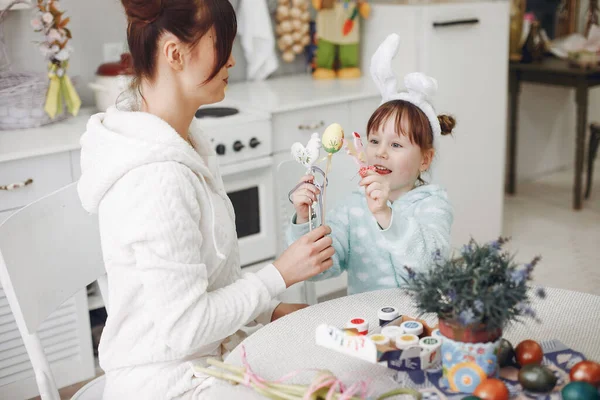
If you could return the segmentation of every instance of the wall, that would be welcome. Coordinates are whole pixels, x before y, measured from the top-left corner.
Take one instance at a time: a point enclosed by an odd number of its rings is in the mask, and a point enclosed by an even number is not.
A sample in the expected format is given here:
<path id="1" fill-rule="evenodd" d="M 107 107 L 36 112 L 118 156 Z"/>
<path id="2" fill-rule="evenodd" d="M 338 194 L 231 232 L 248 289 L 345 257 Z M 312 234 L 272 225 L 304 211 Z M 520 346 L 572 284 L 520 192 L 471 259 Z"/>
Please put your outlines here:
<path id="1" fill-rule="evenodd" d="M 61 0 L 62 7 L 72 19 L 69 25 L 74 37 L 71 43 L 75 51 L 72 57 L 70 68 L 70 75 L 78 78 L 77 88 L 85 107 L 94 104 L 93 92 L 87 88 L 87 83 L 94 80 L 94 75 L 97 68 L 103 61 L 103 43 L 121 42 L 126 44 L 126 21 L 120 1 L 116 0 Z M 33 31 L 30 24 L 32 16 L 32 10 L 18 10 L 10 13 L 4 24 L 4 34 L 10 60 L 14 71 L 25 71 L 44 72 L 46 67 L 41 55 L 33 42 L 39 39 L 39 34 Z M 245 80 L 246 74 L 246 65 L 241 46 L 236 38 L 233 53 L 238 65 L 231 70 L 230 77 L 231 82 Z M 297 57 L 294 63 L 288 64 L 280 61 L 280 68 L 271 76 L 300 73 L 306 70 L 304 57 Z M 250 0 L 235 0 L 234 5 L 239 1 L 252 1 Z"/>

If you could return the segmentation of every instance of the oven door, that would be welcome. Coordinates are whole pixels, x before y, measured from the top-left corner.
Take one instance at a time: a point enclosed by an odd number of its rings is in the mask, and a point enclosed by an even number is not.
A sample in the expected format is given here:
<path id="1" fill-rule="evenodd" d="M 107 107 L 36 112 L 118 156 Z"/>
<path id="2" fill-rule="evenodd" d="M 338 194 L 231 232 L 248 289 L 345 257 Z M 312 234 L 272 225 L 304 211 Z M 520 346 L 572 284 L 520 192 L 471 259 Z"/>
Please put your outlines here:
<path id="1" fill-rule="evenodd" d="M 225 188 L 235 210 L 236 222 L 236 229 L 239 243 L 241 266 L 245 267 L 262 261 L 273 260 L 276 254 L 276 247 L 274 199 L 274 179 L 272 169 L 273 161 L 272 157 L 264 157 L 229 165 L 225 165 L 220 168 Z"/>

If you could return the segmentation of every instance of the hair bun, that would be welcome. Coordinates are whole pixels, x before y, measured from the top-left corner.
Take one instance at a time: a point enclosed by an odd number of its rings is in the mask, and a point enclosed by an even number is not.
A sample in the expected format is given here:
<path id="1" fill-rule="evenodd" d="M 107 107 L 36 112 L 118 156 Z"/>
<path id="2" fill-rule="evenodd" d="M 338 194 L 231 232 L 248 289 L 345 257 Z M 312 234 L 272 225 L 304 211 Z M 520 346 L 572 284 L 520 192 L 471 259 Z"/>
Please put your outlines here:
<path id="1" fill-rule="evenodd" d="M 447 135 L 452 134 L 452 132 L 456 124 L 456 121 L 454 117 L 447 115 L 441 115 L 437 117 L 441 127 L 441 134 L 443 135 Z"/>
<path id="2" fill-rule="evenodd" d="M 157 20 L 162 14 L 164 7 L 163 0 L 121 0 L 127 16 L 131 22 L 142 22 L 148 24 Z"/>

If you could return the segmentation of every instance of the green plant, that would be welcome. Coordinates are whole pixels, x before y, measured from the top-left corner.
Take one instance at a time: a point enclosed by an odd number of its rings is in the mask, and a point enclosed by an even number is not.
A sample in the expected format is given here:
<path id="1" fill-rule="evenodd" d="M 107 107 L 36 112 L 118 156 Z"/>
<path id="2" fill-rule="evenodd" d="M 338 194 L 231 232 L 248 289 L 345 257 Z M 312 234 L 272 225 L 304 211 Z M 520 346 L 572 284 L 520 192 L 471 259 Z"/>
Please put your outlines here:
<path id="1" fill-rule="evenodd" d="M 439 250 L 435 255 L 435 265 L 427 271 L 417 273 L 409 267 L 405 267 L 408 273 L 406 277 L 402 277 L 406 284 L 404 288 L 413 298 L 419 311 L 423 313 L 435 313 L 441 319 L 467 326 L 485 326 L 488 330 L 504 329 L 509 323 L 519 321 L 526 317 L 536 318 L 536 314 L 531 307 L 530 294 L 533 289 L 529 284 L 532 279 L 532 272 L 542 257 L 536 257 L 529 264 L 521 265 L 514 262 L 514 256 L 502 249 L 509 238 L 501 238 L 482 245 L 473 240 L 463 247 L 459 257 L 446 259 L 440 256 Z M 540 288 L 534 291 L 538 297 L 545 298 L 545 291 Z"/>

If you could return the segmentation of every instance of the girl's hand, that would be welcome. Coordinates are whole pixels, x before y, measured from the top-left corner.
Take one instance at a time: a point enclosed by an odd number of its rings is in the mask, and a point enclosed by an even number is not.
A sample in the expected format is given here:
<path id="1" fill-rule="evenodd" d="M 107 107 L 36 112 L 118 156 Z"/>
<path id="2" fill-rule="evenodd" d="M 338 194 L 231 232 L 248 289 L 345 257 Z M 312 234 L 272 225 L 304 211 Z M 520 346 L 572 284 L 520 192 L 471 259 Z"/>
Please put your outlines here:
<path id="1" fill-rule="evenodd" d="M 314 176 L 310 175 L 306 175 L 301 178 L 300 182 L 305 182 L 305 184 L 299 187 L 294 192 L 291 197 L 297 216 L 296 221 L 297 224 L 302 224 L 309 221 L 309 206 L 313 204 L 317 200 L 317 196 L 320 192 L 318 188 L 313 184 L 314 180 Z"/>
<path id="2" fill-rule="evenodd" d="M 367 176 L 360 181 L 359 185 L 365 187 L 366 198 L 369 209 L 383 229 L 387 229 L 390 225 L 392 213 L 390 208 L 387 204 L 390 193 L 390 185 L 384 177 L 373 171 L 367 171 Z"/>

